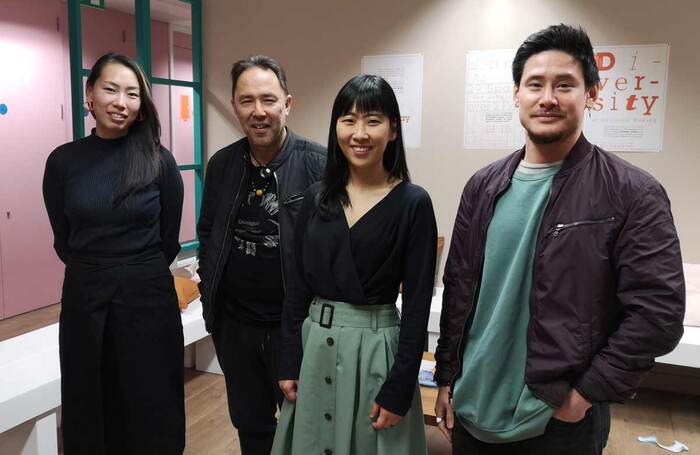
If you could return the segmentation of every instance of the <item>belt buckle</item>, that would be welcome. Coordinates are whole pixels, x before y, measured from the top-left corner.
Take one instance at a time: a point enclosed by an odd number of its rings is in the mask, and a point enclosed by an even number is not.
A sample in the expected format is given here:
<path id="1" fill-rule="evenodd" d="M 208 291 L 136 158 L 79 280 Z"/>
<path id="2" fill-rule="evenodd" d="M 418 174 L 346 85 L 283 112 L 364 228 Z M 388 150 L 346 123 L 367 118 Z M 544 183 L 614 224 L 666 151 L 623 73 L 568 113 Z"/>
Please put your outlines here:
<path id="1" fill-rule="evenodd" d="M 321 311 L 320 315 L 319 326 L 325 328 L 329 329 L 332 327 L 332 323 L 334 311 L 334 306 L 326 303 L 321 305 Z M 326 309 L 329 309 L 329 313 L 328 322 L 324 324 L 324 316 Z"/>

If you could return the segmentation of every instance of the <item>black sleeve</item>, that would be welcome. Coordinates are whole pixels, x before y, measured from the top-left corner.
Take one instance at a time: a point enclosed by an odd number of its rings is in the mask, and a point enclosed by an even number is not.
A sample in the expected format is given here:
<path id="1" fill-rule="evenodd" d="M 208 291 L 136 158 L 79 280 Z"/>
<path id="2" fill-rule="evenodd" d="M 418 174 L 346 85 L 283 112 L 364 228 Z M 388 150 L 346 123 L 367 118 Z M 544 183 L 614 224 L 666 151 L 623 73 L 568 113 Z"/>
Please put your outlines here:
<path id="1" fill-rule="evenodd" d="M 375 400 L 377 404 L 398 415 L 405 415 L 410 408 L 414 394 L 425 341 L 435 276 L 437 241 L 437 229 L 433 207 L 429 195 L 423 191 L 411 217 L 404 262 L 402 266 L 403 274 L 402 313 L 398 347 L 394 364 L 387 378 Z"/>
<path id="2" fill-rule="evenodd" d="M 197 272 L 200 278 L 199 288 L 203 304 L 206 304 L 204 300 L 208 297 L 208 293 L 205 288 L 210 285 L 209 280 L 209 272 L 206 268 L 207 262 L 206 257 L 209 251 L 210 237 L 215 217 L 217 203 L 216 194 L 219 189 L 219 184 L 218 180 L 221 152 L 217 152 L 214 156 L 211 157 L 207 165 L 202 199 L 200 209 L 200 214 L 197 226 L 197 236 L 199 244 L 198 253 L 198 261 L 199 267 Z"/>
<path id="3" fill-rule="evenodd" d="M 180 250 L 179 235 L 182 213 L 183 198 L 184 194 L 182 177 L 175 161 L 172 155 L 168 150 L 161 148 L 161 154 L 163 161 L 163 167 L 160 179 L 160 202 L 161 206 L 160 223 L 160 232 L 163 251 L 168 262 L 171 263 L 176 257 Z"/>
<path id="4" fill-rule="evenodd" d="M 70 230 L 69 223 L 64 211 L 64 191 L 63 176 L 61 171 L 60 156 L 57 149 L 49 155 L 46 163 L 43 181 L 43 196 L 47 212 L 54 236 L 54 248 L 58 256 L 62 262 L 66 263 L 69 255 L 68 240 Z"/>
<path id="5" fill-rule="evenodd" d="M 304 247 L 304 239 L 308 221 L 315 205 L 315 197 L 317 185 L 313 185 L 306 193 L 295 226 L 294 243 L 292 247 L 292 256 L 295 267 L 290 267 L 291 272 L 287 279 L 287 285 L 283 307 L 281 322 L 281 341 L 279 379 L 298 379 L 302 360 L 302 337 L 301 330 L 304 319 L 308 316 L 308 310 L 314 294 L 304 278 L 304 266 L 301 253 Z"/>

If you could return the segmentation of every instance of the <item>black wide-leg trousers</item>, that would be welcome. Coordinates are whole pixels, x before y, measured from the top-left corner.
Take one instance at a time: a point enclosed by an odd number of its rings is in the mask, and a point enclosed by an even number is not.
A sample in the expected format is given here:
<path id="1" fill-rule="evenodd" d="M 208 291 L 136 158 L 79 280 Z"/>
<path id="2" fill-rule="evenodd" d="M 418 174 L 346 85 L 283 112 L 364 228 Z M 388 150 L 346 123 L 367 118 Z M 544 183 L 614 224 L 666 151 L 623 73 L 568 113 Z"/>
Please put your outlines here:
<path id="1" fill-rule="evenodd" d="M 65 455 L 137 455 L 142 454 L 181 455 L 185 445 L 183 342 L 182 325 L 173 280 L 162 252 L 152 251 L 137 256 L 105 259 L 72 258 L 66 267 L 59 327 L 61 374 L 63 447 Z"/>

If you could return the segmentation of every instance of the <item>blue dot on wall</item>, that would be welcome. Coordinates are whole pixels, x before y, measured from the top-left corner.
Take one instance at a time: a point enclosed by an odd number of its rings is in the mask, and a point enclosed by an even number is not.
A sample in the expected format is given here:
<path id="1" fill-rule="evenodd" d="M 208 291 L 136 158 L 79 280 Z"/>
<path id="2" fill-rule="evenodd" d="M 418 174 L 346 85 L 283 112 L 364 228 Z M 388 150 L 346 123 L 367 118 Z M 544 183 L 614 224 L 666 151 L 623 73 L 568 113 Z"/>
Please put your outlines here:
<path id="1" fill-rule="evenodd" d="M 2 103 L 0 103 L 0 115 L 6 115 L 8 111 L 8 108 L 6 104 Z"/>

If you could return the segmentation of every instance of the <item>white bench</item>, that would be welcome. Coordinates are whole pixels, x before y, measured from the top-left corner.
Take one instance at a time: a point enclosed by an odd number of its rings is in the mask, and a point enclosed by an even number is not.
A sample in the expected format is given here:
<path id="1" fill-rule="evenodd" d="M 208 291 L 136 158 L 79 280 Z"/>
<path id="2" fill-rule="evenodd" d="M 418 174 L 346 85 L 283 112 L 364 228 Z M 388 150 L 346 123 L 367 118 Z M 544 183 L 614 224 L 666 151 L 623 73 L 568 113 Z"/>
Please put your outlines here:
<path id="1" fill-rule="evenodd" d="M 60 405 L 60 371 L 58 347 L 58 323 L 0 342 L 0 455 L 57 455 L 57 424 L 56 413 Z M 209 336 L 204 327 L 201 302 L 196 299 L 182 314 L 185 347 Z"/>

